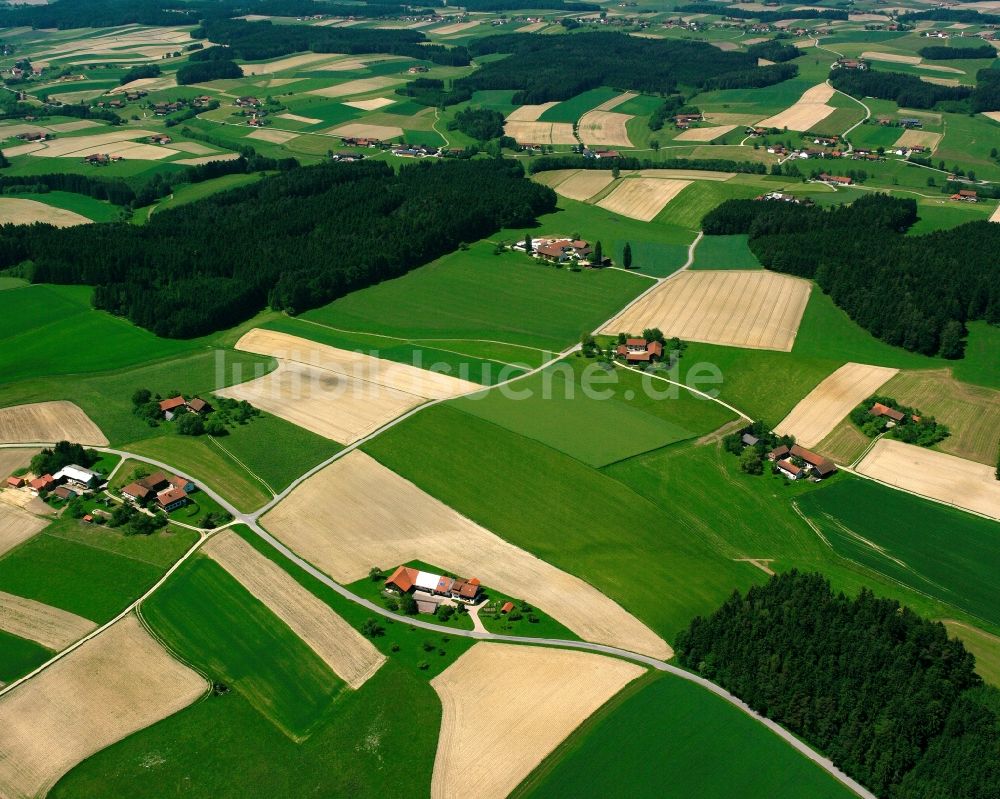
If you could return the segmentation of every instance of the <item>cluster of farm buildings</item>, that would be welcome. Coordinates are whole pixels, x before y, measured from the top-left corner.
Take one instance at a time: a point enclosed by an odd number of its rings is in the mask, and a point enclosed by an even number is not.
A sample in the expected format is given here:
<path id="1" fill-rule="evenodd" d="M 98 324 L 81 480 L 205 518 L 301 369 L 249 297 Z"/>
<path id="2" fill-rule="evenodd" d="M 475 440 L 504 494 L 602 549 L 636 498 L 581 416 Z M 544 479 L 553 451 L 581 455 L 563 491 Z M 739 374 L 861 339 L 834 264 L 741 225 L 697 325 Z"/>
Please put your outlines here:
<path id="1" fill-rule="evenodd" d="M 190 500 L 188 495 L 198 490 L 197 486 L 190 480 L 161 472 L 158 472 L 124 486 L 120 492 L 123 498 L 137 507 L 146 507 L 151 504 L 164 512 L 169 512 L 188 504 Z"/>
<path id="2" fill-rule="evenodd" d="M 483 598 L 481 582 L 476 578 L 454 578 L 406 566 L 399 566 L 384 582 L 385 589 L 402 595 L 412 594 L 417 603 L 418 612 L 434 614 L 439 605 L 459 602 L 469 606 L 478 604 Z"/>
<path id="3" fill-rule="evenodd" d="M 68 465 L 53 474 L 45 474 L 30 478 L 12 476 L 7 478 L 6 487 L 12 489 L 24 489 L 36 496 L 51 495 L 63 500 L 69 500 L 97 489 L 105 483 L 105 475 L 77 465 Z"/>
<path id="4" fill-rule="evenodd" d="M 181 395 L 161 400 L 159 403 L 160 410 L 166 420 L 169 421 L 173 420 L 178 414 L 186 412 L 198 414 L 205 414 L 210 413 L 213 409 L 211 405 L 206 401 L 198 397 L 194 397 L 190 399 L 186 399 Z"/>
<path id="5" fill-rule="evenodd" d="M 574 263 L 582 267 L 602 267 L 611 265 L 611 259 L 602 255 L 598 264 L 594 249 L 587 240 L 564 237 L 543 237 L 527 241 L 521 241 L 510 246 L 513 251 L 524 252 L 531 255 L 537 259 L 548 263 L 561 264 Z"/>
<path id="6" fill-rule="evenodd" d="M 774 463 L 778 471 L 790 480 L 795 480 L 805 478 L 822 479 L 836 472 L 837 468 L 833 462 L 797 444 L 789 446 L 781 445 L 769 452 L 766 458 Z M 744 437 L 744 443 L 749 438 L 755 438 L 747 433 Z"/>

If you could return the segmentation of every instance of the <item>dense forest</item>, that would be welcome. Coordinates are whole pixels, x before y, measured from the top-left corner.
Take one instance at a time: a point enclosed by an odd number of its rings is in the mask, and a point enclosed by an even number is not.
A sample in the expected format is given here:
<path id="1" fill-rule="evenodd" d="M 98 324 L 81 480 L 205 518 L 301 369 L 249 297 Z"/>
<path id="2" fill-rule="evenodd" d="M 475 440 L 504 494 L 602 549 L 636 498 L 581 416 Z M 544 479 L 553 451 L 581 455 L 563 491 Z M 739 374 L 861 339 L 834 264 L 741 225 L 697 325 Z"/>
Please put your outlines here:
<path id="1" fill-rule="evenodd" d="M 756 174 L 767 174 L 767 167 L 759 162 L 742 162 L 725 159 L 672 158 L 659 160 L 643 159 L 631 156 L 621 156 L 617 158 L 587 158 L 580 155 L 567 154 L 533 157 L 527 162 L 529 173 L 534 174 L 539 172 L 566 169 L 612 170 L 616 168 L 629 170 L 640 169 L 685 169 Z"/>
<path id="2" fill-rule="evenodd" d="M 138 79 L 153 78 L 157 77 L 161 75 L 161 70 L 159 66 L 155 64 L 144 64 L 129 69 L 119 80 L 119 85 L 124 85 Z"/>
<path id="3" fill-rule="evenodd" d="M 1000 24 L 1000 15 L 983 13 L 975 9 L 966 9 L 942 7 L 921 11 L 913 11 L 898 15 L 897 20 L 903 23 L 911 23 L 923 20 L 943 21 L 983 25 Z"/>
<path id="4" fill-rule="evenodd" d="M 705 2 L 684 5 L 677 8 L 676 12 L 683 15 L 692 14 L 703 14 L 722 15 L 736 19 L 751 19 L 758 20 L 762 23 L 771 23 L 780 21 L 788 18 L 787 12 L 782 10 L 764 11 L 728 6 L 721 8 L 717 3 Z M 795 19 L 811 19 L 848 20 L 848 14 L 846 10 L 831 9 L 797 8 L 794 14 Z"/>
<path id="5" fill-rule="evenodd" d="M 919 49 L 917 53 L 925 59 L 936 60 L 975 59 L 992 59 L 997 57 L 997 50 L 990 45 L 985 43 L 980 46 L 970 47 L 954 47 L 938 45 L 927 46 Z"/>
<path id="6" fill-rule="evenodd" d="M 772 61 L 776 63 L 780 63 L 792 60 L 802 55 L 802 51 L 793 44 L 776 39 L 772 39 L 765 42 L 761 42 L 747 47 L 747 53 L 756 58 L 763 58 Z"/>
<path id="7" fill-rule="evenodd" d="M 469 107 L 457 113 L 454 119 L 448 122 L 448 130 L 456 129 L 478 141 L 483 142 L 503 136 L 504 114 L 491 109 Z"/>
<path id="8" fill-rule="evenodd" d="M 1000 722 L 996 714 L 998 691 L 982 688 L 971 654 L 938 623 L 924 619 L 893 600 L 881 599 L 865 588 L 855 599 L 833 591 L 824 576 L 793 571 L 774 576 L 766 585 L 751 588 L 745 596 L 736 591 L 710 618 L 697 617 L 676 639 L 677 662 L 714 681 L 827 754 L 835 764 L 880 796 L 895 799 L 995 799 L 1000 788 Z"/>
<path id="9" fill-rule="evenodd" d="M 456 86 L 464 86 L 474 90 L 515 89 L 514 104 L 528 104 L 568 99 L 584 91 L 603 85 L 658 94 L 669 94 L 680 84 L 703 88 L 709 84 L 731 88 L 771 85 L 791 77 L 795 65 L 759 68 L 756 57 L 744 52 L 724 52 L 704 42 L 642 39 L 612 32 L 594 32 L 568 36 L 549 36 L 533 34 L 512 34 L 483 37 L 469 43 L 470 52 L 475 56 L 497 53 L 511 53 L 507 58 L 486 63 L 470 76 L 456 81 Z"/>
<path id="10" fill-rule="evenodd" d="M 991 110 L 1000 110 L 1000 70 L 982 69 L 977 72 L 977 83 L 975 88 L 964 86 L 944 86 L 925 82 L 916 76 L 897 72 L 869 69 L 865 71 L 836 69 L 830 72 L 830 82 L 836 89 L 856 97 L 870 97 L 895 101 L 900 106 L 925 109 L 937 107 L 947 111 L 976 113 Z"/>
<path id="11" fill-rule="evenodd" d="M 467 88 L 446 88 L 443 80 L 439 79 L 421 77 L 411 81 L 394 91 L 398 95 L 410 97 L 416 102 L 429 107 L 445 107 L 468 101 L 472 96 L 472 91 Z"/>
<path id="12" fill-rule="evenodd" d="M 491 159 L 423 162 L 401 167 L 397 175 L 385 161 L 322 165 L 299 168 L 171 210 L 156 213 L 146 225 L 96 224 L 60 229 L 45 225 L 0 227 L 0 269 L 30 261 L 29 277 L 36 282 L 95 284 L 94 306 L 120 314 L 164 337 L 191 337 L 230 326 L 253 315 L 266 304 L 294 313 L 330 301 L 353 290 L 399 275 L 455 249 L 461 242 L 474 241 L 509 226 L 523 227 L 556 208 L 553 191 L 525 179 L 519 163 Z"/>
<path id="13" fill-rule="evenodd" d="M 984 319 L 992 324 L 1000 324 L 1000 225 L 983 221 L 972 222 L 947 230 L 916 236 L 903 235 L 917 217 L 916 201 L 872 193 L 850 204 L 827 208 L 748 200 L 729 200 L 707 214 L 701 224 L 706 235 L 748 234 L 750 248 L 766 268 L 813 279 L 852 319 L 879 339 L 912 351 L 949 358 L 963 357 L 965 322 Z"/>
<path id="14" fill-rule="evenodd" d="M 468 51 L 463 47 L 447 47 L 427 44 L 426 36 L 418 30 L 396 29 L 319 27 L 307 25 L 274 25 L 268 20 L 251 22 L 240 19 L 208 19 L 192 32 L 192 36 L 228 46 L 233 56 L 246 60 L 270 59 L 302 51 L 355 54 L 372 52 L 407 56 L 449 66 L 464 66 L 470 63 Z M 210 49 L 194 53 L 191 57 L 192 61 L 212 58 Z"/>
<path id="15" fill-rule="evenodd" d="M 176 74 L 176 81 L 178 85 L 188 85 L 206 82 L 219 79 L 235 79 L 243 77 L 243 72 L 240 66 L 232 60 L 215 59 L 202 61 L 192 61 L 180 67 Z"/>

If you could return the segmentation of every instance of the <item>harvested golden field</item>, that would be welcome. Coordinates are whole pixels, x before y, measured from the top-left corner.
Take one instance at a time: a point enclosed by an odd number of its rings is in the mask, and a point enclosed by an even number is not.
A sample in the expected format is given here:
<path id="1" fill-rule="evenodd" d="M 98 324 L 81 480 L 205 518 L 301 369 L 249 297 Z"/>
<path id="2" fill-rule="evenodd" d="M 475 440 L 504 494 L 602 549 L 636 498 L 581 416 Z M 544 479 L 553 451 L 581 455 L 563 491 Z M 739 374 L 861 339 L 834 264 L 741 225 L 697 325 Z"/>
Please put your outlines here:
<path id="1" fill-rule="evenodd" d="M 955 87 L 961 85 L 960 81 L 956 79 L 943 78 L 926 76 L 920 76 L 920 80 L 929 83 L 939 85 Z"/>
<path id="2" fill-rule="evenodd" d="M 892 439 L 883 438 L 878 441 L 857 467 L 858 472 L 907 491 L 1000 520 L 1000 481 L 995 480 L 994 467 L 978 463 L 948 454 L 908 444 Z"/>
<path id="3" fill-rule="evenodd" d="M 996 122 L 1000 123 L 1000 111 L 991 111 L 989 112 L 983 112 L 983 115 L 987 117 Z"/>
<path id="4" fill-rule="evenodd" d="M 343 104 L 350 107 L 362 110 L 371 111 L 380 109 L 386 106 L 394 104 L 396 101 L 392 99 L 384 97 L 353 101 L 345 101 Z"/>
<path id="5" fill-rule="evenodd" d="M 565 738 L 624 687 L 646 671 L 636 664 L 586 652 L 479 642 L 430 683 L 441 699 L 443 713 L 431 785 L 431 799 L 505 799 Z"/>
<path id="6" fill-rule="evenodd" d="M 0 448 L 0 481 L 9 476 L 17 469 L 28 467 L 31 460 L 41 449 L 23 448 L 11 448 Z"/>
<path id="7" fill-rule="evenodd" d="M 221 395 L 247 400 L 256 406 L 325 437 L 346 444 L 356 441 L 406 411 L 427 400 L 451 397 L 479 390 L 480 385 L 423 369 L 331 347 L 279 332 L 255 329 L 242 336 L 235 348 L 278 358 L 279 368 L 264 376 L 220 391 Z"/>
<path id="8" fill-rule="evenodd" d="M 689 181 L 670 179 L 661 179 L 637 177 L 622 179 L 614 189 L 597 203 L 601 208 L 641 221 L 650 221 L 656 217 L 670 201 L 689 185 Z"/>
<path id="9" fill-rule="evenodd" d="M 919 64 L 923 59 L 918 56 L 911 56 L 893 53 L 889 53 L 877 51 L 866 51 L 861 54 L 861 57 L 868 60 L 910 64 L 912 65 Z"/>
<path id="10" fill-rule="evenodd" d="M 91 223 L 90 219 L 74 212 L 32 200 L 18 198 L 4 197 L 0 199 L 0 224 L 30 224 L 36 222 L 42 222 L 59 227 L 70 227 L 76 225 Z"/>
<path id="11" fill-rule="evenodd" d="M 131 614 L 13 691 L 0 698 L 0 797 L 31 797 L 43 795 L 63 774 L 90 755 L 188 706 L 208 689 L 203 678 L 168 655 Z"/>
<path id="12" fill-rule="evenodd" d="M 241 157 L 239 153 L 230 152 L 228 153 L 220 153 L 184 159 L 179 159 L 171 163 L 175 164 L 191 166 L 195 166 L 218 161 L 227 161 L 236 160 Z"/>
<path id="13" fill-rule="evenodd" d="M 108 155 L 114 157 L 118 156 L 131 160 L 159 160 L 177 154 L 178 151 L 166 147 L 143 143 L 133 142 L 125 142 L 105 150 Z M 71 156 L 82 156 L 89 153 L 72 153 Z"/>
<path id="14" fill-rule="evenodd" d="M 82 157 L 89 154 L 108 152 L 111 147 L 122 142 L 135 140 L 153 135 L 153 131 L 137 129 L 131 129 L 91 135 L 56 139 L 45 143 L 43 149 L 34 151 L 31 155 L 49 157 Z"/>
<path id="15" fill-rule="evenodd" d="M 308 124 L 320 124 L 323 120 L 315 118 L 312 118 L 290 113 L 284 113 L 276 115 L 276 118 Z"/>
<path id="16" fill-rule="evenodd" d="M 0 409 L 0 443 L 54 443 L 62 439 L 88 445 L 107 446 L 108 441 L 101 431 L 79 407 L 72 402 L 62 400 L 18 405 Z"/>
<path id="17" fill-rule="evenodd" d="M 456 23 L 429 30 L 426 32 L 442 36 L 446 36 L 464 32 L 479 25 L 480 21 L 468 21 L 470 22 Z"/>
<path id="18" fill-rule="evenodd" d="M 61 609 L 15 595 L 0 591 L 0 629 L 19 637 L 32 640 L 53 651 L 59 651 L 85 636 L 97 627 L 96 623 Z"/>
<path id="19" fill-rule="evenodd" d="M 333 129 L 329 132 L 345 137 L 366 138 L 373 138 L 382 140 L 386 140 L 403 136 L 403 131 L 401 127 L 359 123 L 349 123 Z"/>
<path id="20" fill-rule="evenodd" d="M 333 98 L 361 94 L 378 91 L 404 82 L 404 78 L 393 78 L 385 76 L 356 79 L 332 86 L 309 91 L 308 94 Z"/>
<path id="21" fill-rule="evenodd" d="M 508 122 L 524 122 L 537 121 L 543 113 L 559 103 L 555 101 L 533 105 L 522 105 L 510 113 L 505 120 Z"/>
<path id="22" fill-rule="evenodd" d="M 989 219 L 990 222 L 1000 223 L 1000 204 L 995 210 L 994 210 Z"/>
<path id="23" fill-rule="evenodd" d="M 734 42 L 722 40 L 713 40 L 708 42 L 710 45 L 714 46 L 723 51 L 734 51 L 738 49 L 738 45 Z"/>
<path id="24" fill-rule="evenodd" d="M 632 147 L 626 128 L 627 123 L 633 116 L 609 111 L 593 110 L 583 114 L 578 123 L 578 132 L 584 143 L 588 145 L 598 145 Z"/>
<path id="25" fill-rule="evenodd" d="M 671 648 L 647 627 L 591 585 L 510 544 L 460 514 L 357 449 L 309 478 L 263 518 L 264 526 L 289 547 L 343 584 L 362 579 L 373 565 L 388 568 L 417 559 L 463 577 L 477 577 L 487 586 L 527 601 L 552 616 L 582 638 L 660 657 L 670 657 Z"/>
<path id="26" fill-rule="evenodd" d="M 504 127 L 506 135 L 512 137 L 520 144 L 576 144 L 577 141 L 573 131 L 573 125 L 569 123 L 552 123 L 536 121 L 511 121 L 509 117 Z"/>
<path id="27" fill-rule="evenodd" d="M 195 155 L 206 155 L 214 153 L 214 149 L 199 142 L 189 141 L 172 141 L 170 146 L 175 149 L 181 151 Z"/>
<path id="28" fill-rule="evenodd" d="M 651 327 L 660 327 L 667 336 L 677 336 L 681 339 L 756 349 L 791 350 L 812 287 L 808 281 L 773 272 L 727 270 L 723 271 L 684 272 L 668 280 L 612 320 L 601 332 L 613 335 L 623 332 L 638 332 Z"/>
<path id="29" fill-rule="evenodd" d="M 0 507 L 0 556 L 32 537 L 43 529 L 48 522 L 12 504 L 1 502 Z M 10 490 L 4 489 L 5 494 Z"/>
<path id="30" fill-rule="evenodd" d="M 917 65 L 920 69 L 925 70 L 950 73 L 955 74 L 966 74 L 966 72 L 958 68 L 949 66 L 932 64 L 920 63 L 922 64 Z"/>
<path id="31" fill-rule="evenodd" d="M 622 104 L 638 96 L 638 93 L 630 91 L 626 91 L 621 94 L 602 103 L 591 110 L 598 111 L 610 111 Z"/>
<path id="32" fill-rule="evenodd" d="M 53 124 L 47 126 L 49 130 L 57 132 L 72 132 L 84 129 L 98 127 L 102 127 L 102 123 L 91 120 L 82 119 L 70 122 Z"/>
<path id="33" fill-rule="evenodd" d="M 802 446 L 811 447 L 817 444 L 826 436 L 861 402 L 873 394 L 897 373 L 897 369 L 848 362 L 828 376 L 798 403 L 774 429 L 779 435 L 793 435 Z"/>
<path id="34" fill-rule="evenodd" d="M 824 82 L 812 87 L 805 92 L 796 103 L 778 114 L 765 119 L 757 123 L 760 127 L 803 131 L 809 130 L 836 110 L 826 102 L 834 95 L 834 90 Z"/>
<path id="35" fill-rule="evenodd" d="M 541 21 L 543 22 L 531 23 L 517 29 L 513 32 L 522 33 L 531 33 L 536 32 L 548 26 L 550 23 L 546 21 Z"/>
<path id="36" fill-rule="evenodd" d="M 704 180 L 715 181 L 726 181 L 736 176 L 734 172 L 718 172 L 702 170 L 670 169 L 642 169 L 621 173 L 625 176 L 635 176 L 658 179 Z"/>
<path id="37" fill-rule="evenodd" d="M 11 158 L 32 153 L 45 147 L 44 143 L 28 143 L 30 144 L 19 145 L 12 147 L 4 148 L 3 152 L 6 157 Z"/>
<path id="38" fill-rule="evenodd" d="M 896 399 L 903 404 L 920 409 L 924 413 L 933 416 L 949 428 L 951 435 L 934 447 L 963 458 L 995 466 L 998 444 L 1000 440 L 1000 391 L 974 386 L 955 380 L 948 369 L 934 370 L 901 372 L 885 385 L 881 392 Z"/>
<path id="39" fill-rule="evenodd" d="M 245 76 L 269 75 L 324 61 L 330 61 L 343 57 L 342 54 L 305 53 L 300 55 L 292 56 L 267 63 L 249 64 L 239 64 Z"/>
<path id="40" fill-rule="evenodd" d="M 257 129 L 247 135 L 246 138 L 280 144 L 285 143 L 299 137 L 299 134 L 282 130 L 266 129 Z"/>
<path id="41" fill-rule="evenodd" d="M 676 141 L 689 141 L 702 142 L 711 141 L 724 135 L 737 127 L 735 124 L 712 127 L 690 128 L 677 135 L 674 139 Z"/>
<path id="42" fill-rule="evenodd" d="M 560 179 L 554 184 L 549 183 L 560 196 L 580 201 L 585 201 L 599 193 L 611 183 L 613 179 L 610 170 L 560 170 Z M 551 173 L 540 173 L 540 175 L 547 175 Z"/>
<path id="43" fill-rule="evenodd" d="M 330 608 L 278 566 L 233 532 L 227 530 L 215 535 L 203 549 L 204 553 L 217 562 L 280 619 L 301 639 L 340 677 L 353 689 L 359 689 L 387 660 L 373 645 Z"/>

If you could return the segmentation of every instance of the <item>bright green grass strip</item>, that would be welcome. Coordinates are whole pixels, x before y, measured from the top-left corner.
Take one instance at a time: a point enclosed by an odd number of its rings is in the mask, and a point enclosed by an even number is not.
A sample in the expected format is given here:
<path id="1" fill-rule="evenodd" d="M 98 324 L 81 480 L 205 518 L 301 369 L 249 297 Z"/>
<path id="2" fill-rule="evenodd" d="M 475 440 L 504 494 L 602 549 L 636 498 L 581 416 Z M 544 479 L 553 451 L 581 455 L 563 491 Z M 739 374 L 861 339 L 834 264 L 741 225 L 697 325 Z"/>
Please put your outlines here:
<path id="1" fill-rule="evenodd" d="M 775 797 L 822 799 L 847 799 L 855 794 L 763 726 L 721 698 L 679 677 L 665 674 L 647 678 L 629 688 L 589 720 L 511 796 L 543 799 L 570 796 L 628 796 L 637 799 L 658 799 L 665 796 L 692 797 L 703 799 L 768 799 Z"/>
<path id="2" fill-rule="evenodd" d="M 862 480 L 845 480 L 802 498 L 799 506 L 822 530 L 837 553 L 915 589 L 995 624 L 1000 624 L 1000 605 L 996 602 L 1000 585 L 1000 541 L 995 523 Z"/>
<path id="3" fill-rule="evenodd" d="M 22 278 L 16 278 L 12 277 L 0 276 L 0 291 L 25 287 L 29 285 L 28 281 Z"/>
<path id="4" fill-rule="evenodd" d="M 178 573 L 143 605 L 143 616 L 174 652 L 216 681 L 225 683 L 248 699 L 250 703 L 293 739 L 305 738 L 331 709 L 345 685 L 314 652 L 279 619 L 214 561 L 200 555 L 182 566 Z"/>
<path id="5" fill-rule="evenodd" d="M 661 98 L 656 97 L 649 95 L 639 95 L 613 108 L 614 112 L 638 116 L 647 116 L 653 113 L 663 102 Z"/>
<path id="6" fill-rule="evenodd" d="M 723 181 L 713 181 L 695 180 L 680 192 L 659 214 L 654 221 L 657 223 L 670 224 L 691 230 L 700 230 L 703 216 L 728 199 L 749 199 L 761 193 L 758 187 Z"/>
<path id="7" fill-rule="evenodd" d="M 98 623 L 106 622 L 150 587 L 164 570 L 147 562 L 130 558 L 88 545 L 48 535 L 43 532 L 0 559 L 0 590 L 66 610 Z"/>
<path id="8" fill-rule="evenodd" d="M 696 270 L 757 269 L 763 268 L 748 246 L 748 235 L 729 235 L 727 236 L 705 236 L 699 243 L 695 252 L 695 260 L 690 268 Z"/>
<path id="9" fill-rule="evenodd" d="M 983 321 L 968 323 L 969 334 L 964 358 L 958 361 L 951 362 L 953 373 L 957 379 L 976 384 L 1000 389 L 1000 326 L 990 325 Z"/>
<path id="10" fill-rule="evenodd" d="M 0 682 L 9 683 L 25 675 L 52 657 L 52 652 L 33 641 L 15 636 L 0 629 Z"/>
<path id="11" fill-rule="evenodd" d="M 606 102 L 618 96 L 621 92 L 605 87 L 598 88 L 586 91 L 568 100 L 561 102 L 545 111 L 538 119 L 543 122 L 566 123 L 574 123 L 587 112 Z"/>

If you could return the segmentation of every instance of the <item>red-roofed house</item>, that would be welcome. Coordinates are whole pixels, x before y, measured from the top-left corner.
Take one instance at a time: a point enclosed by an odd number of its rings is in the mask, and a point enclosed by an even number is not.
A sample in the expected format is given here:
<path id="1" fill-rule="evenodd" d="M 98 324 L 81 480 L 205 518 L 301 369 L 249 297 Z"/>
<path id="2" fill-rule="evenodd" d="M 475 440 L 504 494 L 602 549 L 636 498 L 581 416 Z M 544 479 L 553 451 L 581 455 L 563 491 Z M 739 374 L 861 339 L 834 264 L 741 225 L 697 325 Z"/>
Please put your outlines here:
<path id="1" fill-rule="evenodd" d="M 794 480 L 798 479 L 804 475 L 803 469 L 799 467 L 789 460 L 778 460 L 775 465 L 776 465 L 780 472 L 790 479 Z"/>
<path id="2" fill-rule="evenodd" d="M 836 467 L 832 462 L 813 452 L 795 443 L 790 449 L 790 454 L 794 457 L 799 458 L 811 466 L 814 472 L 821 478 L 825 477 L 836 472 Z"/>
<path id="3" fill-rule="evenodd" d="M 646 363 L 661 359 L 663 352 L 663 346 L 661 342 L 655 341 L 648 341 L 643 338 L 628 338 L 624 344 L 619 344 L 616 349 L 616 356 L 624 357 L 627 363 Z"/>
<path id="4" fill-rule="evenodd" d="M 418 570 L 404 566 L 399 566 L 390 577 L 386 579 L 384 584 L 386 588 L 394 589 L 402 593 L 407 593 L 413 589 L 418 574 Z"/>
<path id="5" fill-rule="evenodd" d="M 169 488 L 158 493 L 156 501 L 159 508 L 165 512 L 169 512 L 188 503 L 188 498 L 186 492 L 181 488 Z"/>
<path id="6" fill-rule="evenodd" d="M 7 478 L 6 485 L 10 488 L 19 488 L 25 485 L 24 479 L 20 477 L 11 476 Z"/>
<path id="7" fill-rule="evenodd" d="M 481 587 L 480 582 L 477 578 L 471 578 L 467 580 L 458 577 L 454 582 L 451 592 L 451 597 L 459 601 L 471 604 L 475 603 L 478 597 Z"/>
<path id="8" fill-rule="evenodd" d="M 895 409 L 889 407 L 881 403 L 875 403 L 869 411 L 870 415 L 878 417 L 886 417 L 894 422 L 902 422 L 905 418 L 905 414 Z"/>
<path id="9" fill-rule="evenodd" d="M 163 400 L 159 402 L 160 411 L 164 414 L 166 419 L 171 420 L 182 409 L 186 407 L 186 402 L 183 396 L 175 397 Z"/>
<path id="10" fill-rule="evenodd" d="M 41 491 L 51 489 L 56 484 L 54 479 L 51 474 L 46 474 L 32 480 L 29 484 L 30 489 L 36 494 Z"/>

